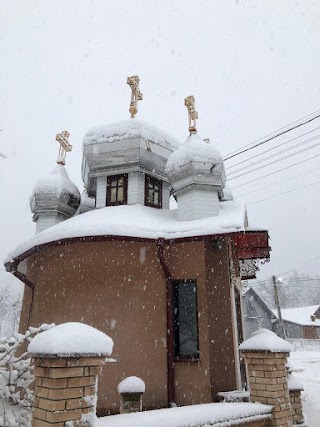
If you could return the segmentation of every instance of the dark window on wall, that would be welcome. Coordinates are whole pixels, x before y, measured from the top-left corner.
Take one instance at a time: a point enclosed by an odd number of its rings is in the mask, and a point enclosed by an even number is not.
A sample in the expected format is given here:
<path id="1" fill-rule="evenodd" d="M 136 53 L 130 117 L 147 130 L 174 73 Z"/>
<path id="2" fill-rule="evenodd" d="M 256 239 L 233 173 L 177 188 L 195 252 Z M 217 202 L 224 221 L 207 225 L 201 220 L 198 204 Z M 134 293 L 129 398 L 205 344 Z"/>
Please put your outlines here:
<path id="1" fill-rule="evenodd" d="M 148 206 L 157 208 L 161 208 L 162 206 L 162 181 L 159 180 L 148 175 L 146 175 L 145 178 L 145 205 Z"/>
<path id="2" fill-rule="evenodd" d="M 113 206 L 127 204 L 127 194 L 128 178 L 127 174 L 111 176 L 107 177 L 107 195 L 106 206 Z"/>
<path id="3" fill-rule="evenodd" d="M 174 306 L 174 326 L 175 348 L 175 357 L 178 359 L 199 359 L 198 328 L 197 296 L 196 287 L 196 282 L 191 280 L 186 280 L 184 281 L 174 281 L 173 284 Z"/>

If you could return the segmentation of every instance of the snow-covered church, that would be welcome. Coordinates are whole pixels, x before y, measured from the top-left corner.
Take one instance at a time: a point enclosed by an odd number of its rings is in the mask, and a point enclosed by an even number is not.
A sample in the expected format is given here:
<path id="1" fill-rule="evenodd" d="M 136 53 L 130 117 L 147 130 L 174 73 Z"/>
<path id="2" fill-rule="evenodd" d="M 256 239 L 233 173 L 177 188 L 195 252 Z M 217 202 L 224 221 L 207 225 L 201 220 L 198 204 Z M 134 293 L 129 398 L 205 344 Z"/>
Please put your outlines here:
<path id="1" fill-rule="evenodd" d="M 65 166 L 65 153 L 71 150 L 67 131 L 56 136 L 60 146 L 58 163 L 50 175 L 36 184 L 30 199 L 30 206 L 36 226 L 36 235 L 16 248 L 6 260 L 6 268 L 25 284 L 20 330 L 24 332 L 29 325 L 37 326 L 43 323 L 83 322 L 103 331 L 113 338 L 115 344 L 113 357 L 117 362 L 107 364 L 99 381 L 98 414 L 117 413 L 119 409 L 118 382 L 134 374 L 145 382 L 144 408 L 168 407 L 172 403 L 183 405 L 216 401 L 218 392 L 241 389 L 246 376 L 239 357 L 238 346 L 242 339 L 241 280 L 254 277 L 258 261 L 270 258 L 267 229 L 249 227 L 245 206 L 234 198 L 226 186 L 226 176 L 222 157 L 214 145 L 198 135 L 196 127 L 197 113 L 192 95 L 185 99 L 189 120 L 189 135 L 183 145 L 166 132 L 136 118 L 138 100 L 142 99 L 137 75 L 127 79 L 132 90 L 130 109 L 131 119 L 90 129 L 84 136 L 82 171 L 85 190 L 82 194 L 68 176 Z M 170 209 L 169 198 L 175 199 L 176 209 Z"/>

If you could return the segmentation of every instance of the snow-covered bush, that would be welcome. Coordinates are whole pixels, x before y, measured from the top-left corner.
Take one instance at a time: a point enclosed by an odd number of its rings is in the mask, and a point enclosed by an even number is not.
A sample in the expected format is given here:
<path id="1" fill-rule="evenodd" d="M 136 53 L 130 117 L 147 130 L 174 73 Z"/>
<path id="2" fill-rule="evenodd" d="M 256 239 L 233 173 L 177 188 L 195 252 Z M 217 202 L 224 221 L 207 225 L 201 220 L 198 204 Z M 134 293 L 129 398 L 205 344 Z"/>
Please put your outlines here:
<path id="1" fill-rule="evenodd" d="M 0 344 L 0 426 L 10 426 L 15 425 L 21 427 L 27 427 L 31 426 L 31 408 L 34 396 L 33 392 L 30 387 L 34 379 L 32 372 L 31 358 L 28 357 L 28 353 L 22 351 L 20 355 L 16 356 L 18 348 L 23 345 L 26 349 L 26 344 L 31 341 L 33 337 L 39 333 L 49 329 L 56 325 L 52 324 L 50 325 L 44 324 L 37 328 L 29 327 L 25 334 L 16 333 L 4 343 Z"/>

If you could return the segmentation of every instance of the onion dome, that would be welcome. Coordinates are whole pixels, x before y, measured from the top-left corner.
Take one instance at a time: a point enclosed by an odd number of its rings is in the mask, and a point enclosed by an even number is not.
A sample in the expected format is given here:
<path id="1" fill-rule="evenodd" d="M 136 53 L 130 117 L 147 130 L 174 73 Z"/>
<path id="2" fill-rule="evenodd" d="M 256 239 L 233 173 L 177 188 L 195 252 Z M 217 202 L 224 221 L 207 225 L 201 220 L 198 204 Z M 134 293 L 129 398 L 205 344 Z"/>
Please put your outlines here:
<path id="1" fill-rule="evenodd" d="M 173 194 L 176 198 L 178 202 L 178 219 L 184 220 L 188 220 L 211 216 L 218 215 L 220 207 L 218 202 L 223 199 L 223 189 L 225 186 L 226 179 L 222 156 L 217 149 L 213 145 L 202 140 L 197 133 L 191 133 L 186 142 L 170 155 L 165 169 L 170 183 L 173 189 Z"/>
<path id="2" fill-rule="evenodd" d="M 34 188 L 30 197 L 30 207 L 33 214 L 33 221 L 37 222 L 37 232 L 41 231 L 57 223 L 74 216 L 80 204 L 80 194 L 77 187 L 69 178 L 64 165 L 58 164 L 51 172 L 47 178 L 38 180 Z"/>
<path id="3" fill-rule="evenodd" d="M 212 167 L 216 165 L 223 165 L 222 157 L 218 150 L 212 144 L 204 142 L 197 133 L 192 133 L 187 139 L 184 144 L 179 147 L 169 158 L 166 167 L 166 173 L 169 174 L 174 173 L 177 169 L 182 167 L 191 163 L 197 167 L 197 164 L 204 164 L 208 165 Z"/>
<path id="4" fill-rule="evenodd" d="M 133 118 L 119 122 L 95 127 L 92 127 L 85 135 L 83 141 L 83 151 L 82 178 L 90 196 L 96 196 L 96 181 L 97 177 L 128 173 L 140 172 L 148 174 L 158 179 L 167 181 L 165 170 L 165 166 L 170 155 L 174 151 L 181 145 L 178 140 L 166 132 L 142 120 Z"/>

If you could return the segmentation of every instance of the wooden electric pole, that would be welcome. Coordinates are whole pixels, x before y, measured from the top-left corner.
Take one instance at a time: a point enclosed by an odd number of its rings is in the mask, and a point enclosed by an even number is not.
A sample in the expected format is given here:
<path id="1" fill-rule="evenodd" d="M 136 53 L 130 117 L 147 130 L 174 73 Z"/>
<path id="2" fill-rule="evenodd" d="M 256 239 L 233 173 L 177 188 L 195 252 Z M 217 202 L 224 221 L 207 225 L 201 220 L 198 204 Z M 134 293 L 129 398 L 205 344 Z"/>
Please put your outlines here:
<path id="1" fill-rule="evenodd" d="M 277 309 L 278 317 L 278 329 L 280 337 L 284 339 L 286 338 L 285 333 L 285 328 L 284 328 L 282 316 L 281 311 L 279 300 L 278 291 L 277 284 L 278 286 L 278 279 L 276 276 L 272 276 L 272 280 L 274 289 L 275 303 Z"/>

